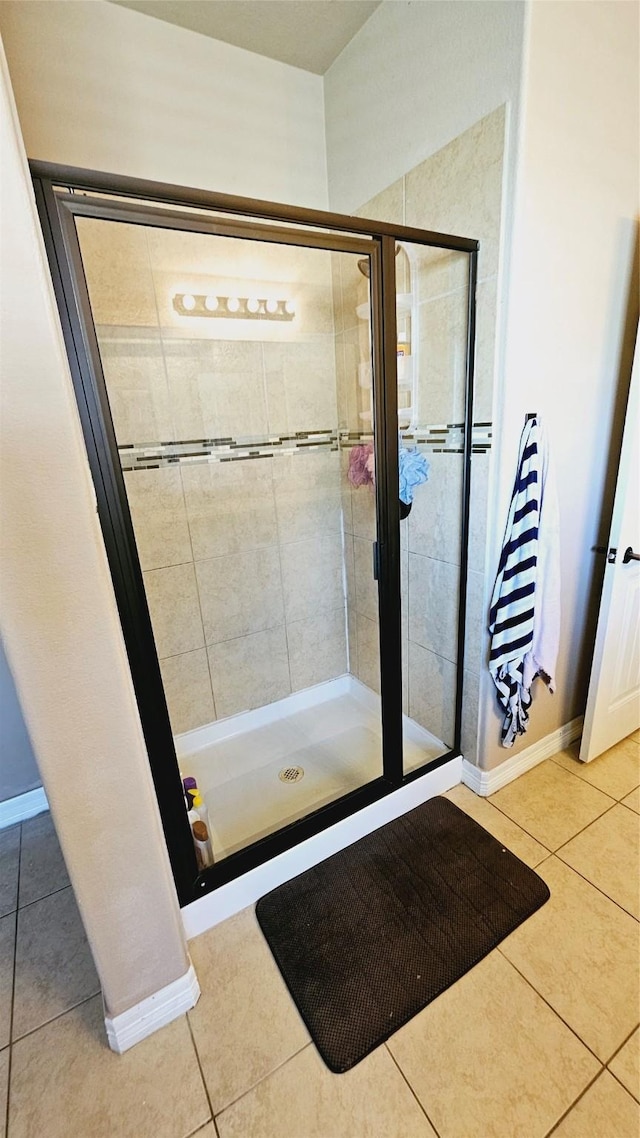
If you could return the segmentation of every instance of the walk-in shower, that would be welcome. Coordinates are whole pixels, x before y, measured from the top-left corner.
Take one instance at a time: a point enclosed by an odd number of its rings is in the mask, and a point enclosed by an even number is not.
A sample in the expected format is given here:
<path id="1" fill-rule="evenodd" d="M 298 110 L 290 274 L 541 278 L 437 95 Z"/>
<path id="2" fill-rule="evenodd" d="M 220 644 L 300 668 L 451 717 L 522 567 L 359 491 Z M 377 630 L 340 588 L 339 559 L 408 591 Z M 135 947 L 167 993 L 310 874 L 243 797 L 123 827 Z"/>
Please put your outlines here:
<path id="1" fill-rule="evenodd" d="M 178 891 L 185 903 L 420 775 L 459 750 L 473 365 L 477 242 L 372 222 L 35 164 L 33 175 L 131 668 Z M 209 808 L 215 865 L 198 876 L 179 774 L 194 776 Z"/>

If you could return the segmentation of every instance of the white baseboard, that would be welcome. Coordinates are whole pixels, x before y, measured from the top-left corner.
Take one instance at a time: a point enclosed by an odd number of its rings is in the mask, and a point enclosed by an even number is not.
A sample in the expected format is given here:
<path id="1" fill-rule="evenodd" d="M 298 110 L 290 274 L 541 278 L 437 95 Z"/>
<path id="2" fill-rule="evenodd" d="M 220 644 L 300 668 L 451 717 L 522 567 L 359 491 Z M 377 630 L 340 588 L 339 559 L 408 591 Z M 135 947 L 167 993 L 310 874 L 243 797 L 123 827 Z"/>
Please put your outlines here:
<path id="1" fill-rule="evenodd" d="M 186 938 L 191 939 L 255 902 L 266 893 L 390 821 L 437 795 L 442 794 L 461 782 L 462 758 L 456 757 L 365 808 L 229 883 L 184 907 L 181 912 Z"/>
<path id="2" fill-rule="evenodd" d="M 119 1015 L 113 1017 L 105 1016 L 105 1023 L 109 1047 L 120 1055 L 140 1041 L 194 1007 L 200 995 L 200 989 L 193 965 L 189 969 L 183 976 Z"/>
<path id="3" fill-rule="evenodd" d="M 462 763 L 462 782 L 479 796 L 489 796 L 527 771 L 576 741 L 582 733 L 583 716 L 576 718 L 519 753 L 507 759 L 491 770 L 485 771 L 464 759 Z"/>
<path id="4" fill-rule="evenodd" d="M 0 803 L 0 830 L 35 816 L 49 809 L 47 798 L 43 786 L 4 801 Z"/>

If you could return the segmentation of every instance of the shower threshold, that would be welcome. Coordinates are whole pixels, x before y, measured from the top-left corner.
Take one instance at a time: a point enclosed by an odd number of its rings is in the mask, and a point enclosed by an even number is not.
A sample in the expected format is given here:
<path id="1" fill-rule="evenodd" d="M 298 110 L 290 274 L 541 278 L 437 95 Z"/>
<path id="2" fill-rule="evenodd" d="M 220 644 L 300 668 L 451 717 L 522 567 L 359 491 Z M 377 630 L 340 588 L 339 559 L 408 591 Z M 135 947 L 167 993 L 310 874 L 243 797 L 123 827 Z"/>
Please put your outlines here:
<path id="1" fill-rule="evenodd" d="M 382 747 L 379 696 L 351 675 L 345 675 L 252 711 L 245 712 L 177 736 L 175 742 L 181 773 L 194 775 L 209 809 L 215 860 L 220 860 L 381 776 L 382 772 Z M 449 747 L 408 717 L 403 715 L 404 765 L 405 775 L 447 752 Z"/>

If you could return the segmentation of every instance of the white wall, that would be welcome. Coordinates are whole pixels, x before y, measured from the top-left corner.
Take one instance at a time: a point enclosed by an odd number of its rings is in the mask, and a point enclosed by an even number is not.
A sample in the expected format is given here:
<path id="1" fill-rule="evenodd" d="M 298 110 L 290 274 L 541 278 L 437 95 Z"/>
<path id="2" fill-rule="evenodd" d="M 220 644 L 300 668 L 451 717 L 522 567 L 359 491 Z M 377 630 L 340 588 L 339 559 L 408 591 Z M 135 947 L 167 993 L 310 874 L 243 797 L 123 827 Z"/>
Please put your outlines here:
<path id="1" fill-rule="evenodd" d="M 499 106 L 510 102 L 512 114 L 517 119 L 525 6 L 520 0 L 421 0 L 417 4 L 402 0 L 385 0 L 336 60 L 325 75 L 325 104 L 329 197 L 331 208 L 349 213 Z"/>
<path id="2" fill-rule="evenodd" d="M 602 564 L 590 550 L 609 536 L 601 518 L 606 512 L 611 447 L 618 439 L 617 407 L 623 402 L 630 371 L 632 316 L 638 312 L 638 281 L 631 274 L 639 199 L 638 6 L 624 2 L 536 2 L 532 4 L 528 42 L 524 113 L 508 308 L 504 387 L 497 400 L 498 480 L 492 499 L 495 504 L 490 540 L 491 557 L 496 562 L 514 473 L 518 440 L 526 411 L 540 412 L 550 433 L 558 477 L 561 517 L 562 619 L 557 694 L 551 697 L 538 681 L 530 728 L 515 751 L 531 744 L 584 711 Z M 511 753 L 499 747 L 499 719 L 490 680 L 484 692 L 484 765 L 492 766 Z"/>
<path id="3" fill-rule="evenodd" d="M 218 191 L 319 208 L 327 205 L 323 97 L 321 77 L 101 0 L 31 0 L 0 3 L 0 25 L 28 157 Z"/>
<path id="4" fill-rule="evenodd" d="M 41 781 L 32 747 L 18 700 L 13 679 L 6 658 L 2 644 L 0 642 L 0 802 L 29 791 L 41 785 Z"/>
<path id="5" fill-rule="evenodd" d="M 4 643 L 77 900 L 93 951 L 109 1015 L 117 1015 L 186 973 L 188 964 L 178 907 L 129 670 L 61 331 L 3 55 L 0 49 L 0 138 L 2 246 L 0 293 L 1 382 L 0 447 L 0 621 Z"/>

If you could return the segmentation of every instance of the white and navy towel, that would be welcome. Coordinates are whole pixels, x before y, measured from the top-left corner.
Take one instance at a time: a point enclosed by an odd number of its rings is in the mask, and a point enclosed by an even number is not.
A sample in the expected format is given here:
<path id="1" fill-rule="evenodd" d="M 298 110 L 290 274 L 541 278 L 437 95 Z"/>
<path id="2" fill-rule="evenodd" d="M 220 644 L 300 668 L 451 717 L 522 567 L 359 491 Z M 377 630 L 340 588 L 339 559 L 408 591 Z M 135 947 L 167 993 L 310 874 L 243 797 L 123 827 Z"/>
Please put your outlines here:
<path id="1" fill-rule="evenodd" d="M 525 734 L 528 722 L 532 682 L 539 674 L 553 693 L 555 689 L 555 674 L 559 637 L 560 609 L 559 530 L 557 493 L 549 456 L 548 441 L 538 418 L 532 418 L 525 425 L 520 442 L 517 471 L 489 616 L 491 643 L 489 666 L 505 716 L 502 731 L 502 744 L 511 748 L 517 735 Z"/>

